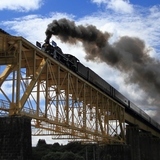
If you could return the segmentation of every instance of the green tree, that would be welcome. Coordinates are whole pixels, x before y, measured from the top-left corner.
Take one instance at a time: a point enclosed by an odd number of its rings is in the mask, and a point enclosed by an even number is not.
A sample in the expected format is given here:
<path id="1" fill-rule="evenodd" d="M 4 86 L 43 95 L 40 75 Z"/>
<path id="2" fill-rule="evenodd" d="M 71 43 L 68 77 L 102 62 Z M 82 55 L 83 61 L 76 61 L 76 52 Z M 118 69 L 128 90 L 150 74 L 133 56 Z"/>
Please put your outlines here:
<path id="1" fill-rule="evenodd" d="M 61 160 L 75 160 L 75 154 L 72 152 L 64 152 L 61 158 Z"/>
<path id="2" fill-rule="evenodd" d="M 37 147 L 33 147 L 32 150 L 32 160 L 41 160 L 41 158 L 50 152 L 50 149 L 48 148 L 44 145 Z"/>
<path id="3" fill-rule="evenodd" d="M 75 160 L 85 160 L 82 156 L 76 155 Z"/>
<path id="4" fill-rule="evenodd" d="M 44 156 L 43 156 L 41 160 L 61 160 L 62 154 L 61 152 L 49 152 L 49 153 Z"/>

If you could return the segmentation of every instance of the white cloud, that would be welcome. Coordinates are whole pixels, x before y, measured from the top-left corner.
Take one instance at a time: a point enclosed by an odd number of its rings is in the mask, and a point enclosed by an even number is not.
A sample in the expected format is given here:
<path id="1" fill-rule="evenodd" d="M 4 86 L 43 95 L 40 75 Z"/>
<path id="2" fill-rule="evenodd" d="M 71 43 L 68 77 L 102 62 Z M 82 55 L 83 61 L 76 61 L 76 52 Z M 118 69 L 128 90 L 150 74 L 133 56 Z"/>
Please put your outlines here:
<path id="1" fill-rule="evenodd" d="M 109 0 L 91 0 L 92 2 L 100 4 L 101 3 L 105 3 Z"/>
<path id="2" fill-rule="evenodd" d="M 124 13 L 132 13 L 134 9 L 133 10 L 133 6 L 128 2 L 130 1 L 122 0 L 92 0 L 93 3 L 97 3 L 98 5 L 102 4 L 106 5 L 106 8 L 109 9 L 110 9 L 117 12 Z"/>
<path id="3" fill-rule="evenodd" d="M 131 5 L 127 2 L 123 0 L 112 0 L 108 2 L 108 8 L 112 9 L 113 10 L 118 12 L 122 12 L 123 14 L 123 12 L 128 13 L 132 13 L 133 12 L 133 8 L 132 5 Z"/>
<path id="4" fill-rule="evenodd" d="M 40 15 L 30 15 L 22 17 L 16 18 L 14 20 L 10 21 L 4 21 L 3 24 L 4 26 L 8 27 L 8 29 L 15 31 L 17 36 L 22 36 L 34 44 L 36 40 L 40 40 L 40 41 L 44 42 L 45 38 L 45 32 L 49 23 L 51 23 L 54 19 L 67 18 L 72 17 L 72 15 L 63 14 L 59 13 L 51 13 L 48 17 L 44 17 Z"/>
<path id="5" fill-rule="evenodd" d="M 25 1 L 19 0 L 1 0 L 0 3 L 0 10 L 4 10 L 5 9 L 9 10 L 24 11 L 36 10 L 37 9 L 42 5 L 43 1 L 44 0 L 29 0 Z"/>

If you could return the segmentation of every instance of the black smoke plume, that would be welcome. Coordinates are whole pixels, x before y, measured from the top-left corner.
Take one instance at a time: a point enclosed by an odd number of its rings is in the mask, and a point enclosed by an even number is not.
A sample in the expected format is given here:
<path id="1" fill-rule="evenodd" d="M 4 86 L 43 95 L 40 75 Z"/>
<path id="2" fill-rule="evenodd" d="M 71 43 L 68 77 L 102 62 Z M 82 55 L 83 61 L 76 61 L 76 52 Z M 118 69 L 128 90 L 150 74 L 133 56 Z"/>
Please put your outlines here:
<path id="1" fill-rule="evenodd" d="M 46 41 L 48 42 L 52 35 L 56 35 L 61 41 L 69 43 L 74 45 L 77 41 L 81 41 L 86 53 L 86 59 L 88 60 L 104 62 L 117 69 L 124 73 L 126 76 L 126 82 L 138 85 L 142 89 L 143 89 L 152 100 L 152 104 L 158 106 L 160 101 L 159 102 L 160 90 L 160 61 L 150 57 L 149 54 L 149 50 L 147 50 L 144 41 L 138 38 L 125 36 L 120 38 L 118 41 L 111 45 L 108 41 L 110 37 L 110 34 L 106 32 L 104 33 L 97 29 L 95 26 L 91 25 L 84 26 L 82 25 L 77 25 L 72 21 L 65 19 L 61 19 L 59 20 L 55 20 L 47 26 L 46 35 L 47 36 Z"/>

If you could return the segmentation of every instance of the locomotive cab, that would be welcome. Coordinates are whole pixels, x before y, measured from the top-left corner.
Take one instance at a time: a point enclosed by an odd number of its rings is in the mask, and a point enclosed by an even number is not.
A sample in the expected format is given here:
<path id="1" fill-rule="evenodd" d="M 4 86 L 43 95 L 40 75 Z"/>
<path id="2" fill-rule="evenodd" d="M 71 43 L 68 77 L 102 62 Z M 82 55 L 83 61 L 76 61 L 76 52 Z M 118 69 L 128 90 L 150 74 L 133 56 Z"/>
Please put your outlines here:
<path id="1" fill-rule="evenodd" d="M 80 61 L 74 56 L 70 54 L 65 54 L 65 56 L 66 56 L 68 60 L 68 64 L 69 68 L 75 71 L 77 70 L 78 64 Z"/>

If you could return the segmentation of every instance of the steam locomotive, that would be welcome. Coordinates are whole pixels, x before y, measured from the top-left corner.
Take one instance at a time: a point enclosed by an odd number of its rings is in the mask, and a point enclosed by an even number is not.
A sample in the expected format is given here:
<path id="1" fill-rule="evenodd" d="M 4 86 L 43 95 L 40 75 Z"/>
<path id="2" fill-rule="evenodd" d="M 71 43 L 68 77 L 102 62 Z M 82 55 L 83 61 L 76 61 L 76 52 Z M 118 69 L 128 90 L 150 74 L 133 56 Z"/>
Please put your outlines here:
<path id="1" fill-rule="evenodd" d="M 128 112 L 135 115 L 138 120 L 139 118 L 142 122 L 143 121 L 152 127 L 153 127 L 159 131 L 160 131 L 160 125 L 156 122 L 150 117 L 142 110 L 135 105 L 135 104 L 130 101 L 123 95 L 119 92 L 93 71 L 89 68 L 83 65 L 75 56 L 68 54 L 64 54 L 61 49 L 61 48 L 57 46 L 56 42 L 52 41 L 51 45 L 49 42 L 42 45 L 41 44 L 40 42 L 36 42 L 37 47 L 38 47 L 43 51 L 59 62 L 64 65 L 71 70 L 89 82 L 95 86 L 103 92 L 111 97 L 119 103 L 125 107 L 126 112 Z"/>

